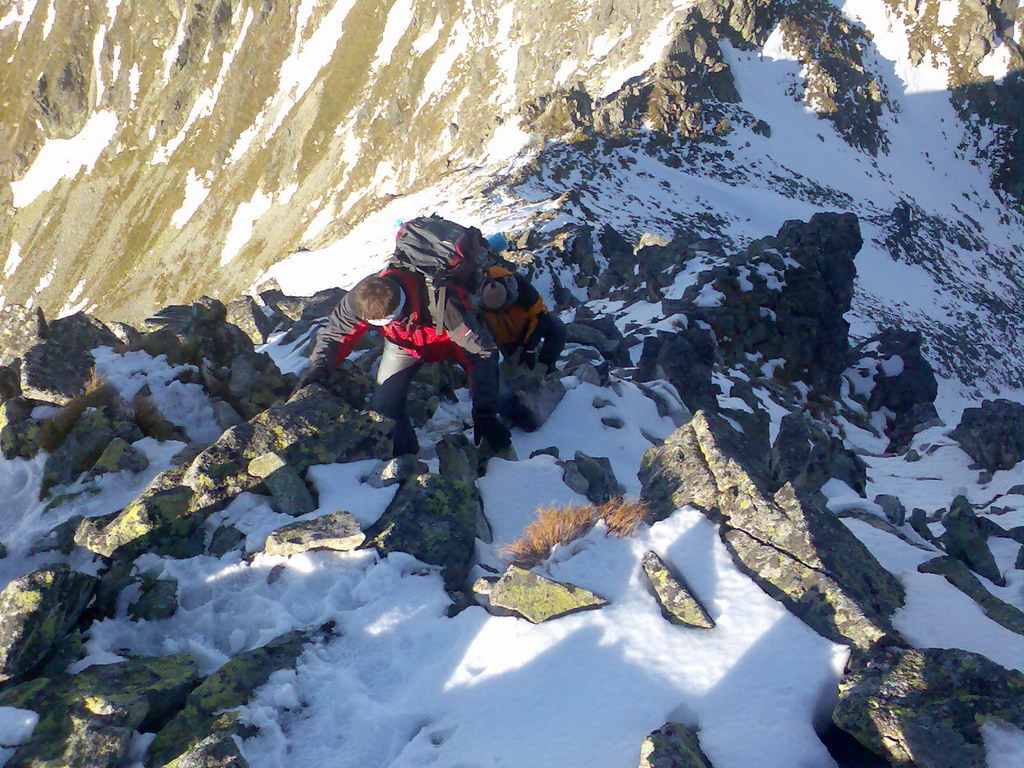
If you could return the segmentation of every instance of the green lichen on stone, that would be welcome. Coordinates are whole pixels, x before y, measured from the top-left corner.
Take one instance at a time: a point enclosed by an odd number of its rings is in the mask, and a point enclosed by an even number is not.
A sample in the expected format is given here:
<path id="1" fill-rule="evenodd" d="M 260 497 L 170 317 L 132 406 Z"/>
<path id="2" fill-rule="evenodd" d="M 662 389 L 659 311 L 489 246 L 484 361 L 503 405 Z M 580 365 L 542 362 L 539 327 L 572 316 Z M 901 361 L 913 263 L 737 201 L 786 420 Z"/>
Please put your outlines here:
<path id="1" fill-rule="evenodd" d="M 406 552 L 426 563 L 443 566 L 446 584 L 450 587 L 460 587 L 465 579 L 476 536 L 476 521 L 481 502 L 475 487 L 462 480 L 429 473 L 409 478 L 401 487 L 380 519 L 367 532 L 367 545 L 376 547 L 383 556 L 394 551 Z"/>
<path id="2" fill-rule="evenodd" d="M 177 581 L 173 579 L 157 579 L 146 573 L 142 579 L 141 596 L 128 606 L 128 613 L 134 620 L 158 620 L 170 618 L 178 610 L 177 589 Z"/>
<path id="3" fill-rule="evenodd" d="M 79 618 L 96 588 L 96 578 L 72 570 L 63 564 L 36 571 L 11 581 L 0 594 L 0 680 L 4 680 L 27 672 L 43 660 Z"/>
<path id="4" fill-rule="evenodd" d="M 365 541 L 366 537 L 354 515 L 346 511 L 336 511 L 308 520 L 300 521 L 273 531 L 267 538 L 263 551 L 268 554 L 287 556 L 315 549 L 329 549 L 339 551 L 348 551 L 356 549 Z"/>
<path id="5" fill-rule="evenodd" d="M 605 600 L 591 592 L 575 585 L 558 582 L 511 564 L 489 591 L 489 605 L 511 611 L 536 624 L 585 610 L 597 609 L 608 604 Z"/>
<path id="6" fill-rule="evenodd" d="M 222 731 L 236 721 L 232 716 L 224 717 L 226 711 L 247 703 L 274 672 L 292 667 L 302 652 L 306 638 L 301 632 L 293 631 L 262 647 L 241 653 L 205 679 L 189 696 L 180 712 L 160 730 L 149 749 L 146 764 L 150 766 L 174 765 L 175 761 L 211 734 Z"/>
<path id="7" fill-rule="evenodd" d="M 642 567 L 652 586 L 659 604 L 666 619 L 673 623 L 689 627 L 709 629 L 714 627 L 715 623 L 679 577 L 673 573 L 665 562 L 655 552 L 647 552 L 642 559 Z"/>
<path id="8" fill-rule="evenodd" d="M 54 768 L 72 766 L 87 768 L 117 768 L 135 730 L 143 730 L 163 720 L 180 706 L 198 678 L 196 661 L 189 655 L 181 654 L 157 659 L 143 659 L 90 667 L 76 675 L 65 674 L 33 680 L 0 693 L 0 705 L 32 710 L 39 714 L 39 721 L 29 740 L 19 747 L 7 763 L 11 768 Z"/>
<path id="9" fill-rule="evenodd" d="M 938 768 L 948 766 L 960 768 L 986 768 L 987 762 L 981 727 L 989 718 L 997 718 L 1018 728 L 1024 727 L 1024 673 L 1006 669 L 978 654 L 956 649 L 910 649 L 888 648 L 855 660 L 855 666 L 839 685 L 839 700 L 833 713 L 833 722 L 898 768 Z"/>

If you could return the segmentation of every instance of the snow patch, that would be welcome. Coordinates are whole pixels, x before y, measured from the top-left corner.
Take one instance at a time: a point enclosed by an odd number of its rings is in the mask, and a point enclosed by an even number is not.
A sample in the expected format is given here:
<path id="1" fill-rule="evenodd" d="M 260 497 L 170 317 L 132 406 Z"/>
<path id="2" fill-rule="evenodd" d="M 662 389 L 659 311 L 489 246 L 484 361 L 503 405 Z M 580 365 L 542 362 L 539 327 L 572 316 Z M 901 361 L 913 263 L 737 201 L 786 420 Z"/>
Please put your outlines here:
<path id="1" fill-rule="evenodd" d="M 1008 73 L 1013 54 L 1007 45 L 1004 41 L 987 55 L 980 63 L 978 67 L 979 73 L 983 76 L 992 78 L 996 83 L 1001 84 Z"/>
<path id="2" fill-rule="evenodd" d="M 19 180 L 11 183 L 15 208 L 24 208 L 42 194 L 51 190 L 64 178 L 71 178 L 81 170 L 91 171 L 99 157 L 112 140 L 118 128 L 118 119 L 115 111 L 103 110 L 93 114 L 77 135 L 68 139 L 48 139 L 38 154 L 26 174 Z"/>
<path id="3" fill-rule="evenodd" d="M 273 196 L 257 189 L 253 196 L 249 201 L 238 206 L 233 217 L 220 258 L 220 266 L 226 266 L 235 258 L 252 236 L 253 228 L 257 220 L 269 210 L 273 202 Z"/>
<path id="4" fill-rule="evenodd" d="M 171 217 L 171 225 L 180 229 L 187 223 L 206 199 L 211 189 L 206 186 L 202 178 L 190 167 L 186 178 L 184 199 L 181 206 Z"/>
<path id="5" fill-rule="evenodd" d="M 376 71 L 390 63 L 396 47 L 406 32 L 414 16 L 413 10 L 414 0 L 396 0 L 389 11 L 380 42 L 377 48 L 371 69 Z"/>
<path id="6" fill-rule="evenodd" d="M 15 241 L 12 241 L 10 250 L 6 261 L 3 270 L 5 278 L 9 278 L 17 268 L 22 260 L 20 244 Z"/>

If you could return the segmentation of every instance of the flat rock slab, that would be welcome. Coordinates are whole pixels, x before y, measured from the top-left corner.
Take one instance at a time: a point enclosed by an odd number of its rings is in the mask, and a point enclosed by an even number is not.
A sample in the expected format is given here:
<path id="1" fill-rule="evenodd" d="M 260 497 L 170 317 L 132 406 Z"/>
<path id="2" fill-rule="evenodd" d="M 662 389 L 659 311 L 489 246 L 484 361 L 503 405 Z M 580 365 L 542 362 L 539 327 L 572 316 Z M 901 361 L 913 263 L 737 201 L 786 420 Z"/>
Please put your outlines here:
<path id="1" fill-rule="evenodd" d="M 904 602 L 904 588 L 834 514 L 797 495 L 789 483 L 774 491 L 764 458 L 757 455 L 722 417 L 699 411 L 690 422 L 669 436 L 663 445 L 649 450 L 644 456 L 639 474 L 643 487 L 643 499 L 660 519 L 689 504 L 700 510 L 719 527 L 719 535 L 738 567 L 800 619 L 829 640 L 867 648 L 884 639 L 899 639 L 891 623 L 891 616 Z"/>
<path id="2" fill-rule="evenodd" d="M 338 551 L 348 551 L 356 549 L 365 542 L 366 536 L 354 515 L 346 511 L 335 511 L 310 520 L 301 521 L 288 525 L 274 531 L 268 536 L 263 550 L 266 554 L 287 556 L 317 549 L 328 549 Z"/>
<path id="3" fill-rule="evenodd" d="M 490 606 L 508 610 L 532 623 L 537 624 L 581 611 L 601 608 L 609 602 L 582 587 L 553 580 L 511 564 L 499 580 L 489 589 Z"/>
<path id="4" fill-rule="evenodd" d="M 655 552 L 649 551 L 643 556 L 642 567 L 654 591 L 658 602 L 666 619 L 673 623 L 688 627 L 709 629 L 714 627 L 715 623 L 683 582 Z"/>
<path id="5" fill-rule="evenodd" d="M 986 616 L 1007 629 L 1024 636 L 1024 613 L 1013 605 L 1000 599 L 987 590 L 983 584 L 963 562 L 950 556 L 944 556 L 927 561 L 918 566 L 918 572 L 941 575 L 951 584 L 959 589 L 978 604 Z"/>
<path id="6" fill-rule="evenodd" d="M 43 660 L 78 620 L 96 589 L 97 581 L 94 577 L 74 571 L 64 565 L 51 566 L 12 580 L 0 593 L 0 680 L 6 680 L 26 672 Z"/>
<path id="7" fill-rule="evenodd" d="M 639 768 L 714 768 L 701 749 L 696 733 L 682 724 L 670 722 L 650 734 L 644 741 L 641 747 Z"/>
<path id="8" fill-rule="evenodd" d="M 1024 728 L 1024 673 L 1006 669 L 978 654 L 956 649 L 909 649 L 887 648 L 866 658 L 839 683 L 839 700 L 833 712 L 833 721 L 867 747 L 900 768 L 986 768 L 987 763 L 982 726 L 988 719 L 997 718 L 1018 728 Z"/>

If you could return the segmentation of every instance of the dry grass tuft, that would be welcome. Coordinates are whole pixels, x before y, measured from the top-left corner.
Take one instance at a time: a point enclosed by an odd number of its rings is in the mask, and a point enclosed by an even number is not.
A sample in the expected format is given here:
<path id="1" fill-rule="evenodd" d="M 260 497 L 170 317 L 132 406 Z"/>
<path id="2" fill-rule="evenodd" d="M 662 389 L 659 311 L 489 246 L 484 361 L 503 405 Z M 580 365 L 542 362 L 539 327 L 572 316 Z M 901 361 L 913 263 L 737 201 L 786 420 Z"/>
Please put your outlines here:
<path id="1" fill-rule="evenodd" d="M 560 508 L 546 506 L 538 509 L 534 520 L 525 529 L 519 539 L 503 547 L 501 555 L 511 562 L 525 568 L 533 567 L 548 557 L 556 545 L 565 544 L 586 535 L 599 520 L 604 520 L 610 534 L 620 537 L 632 536 L 647 516 L 647 507 L 640 502 L 626 501 L 620 496 L 601 504 L 572 505 Z"/>
<path id="2" fill-rule="evenodd" d="M 87 409 L 109 406 L 121 401 L 116 389 L 107 379 L 94 374 L 81 393 L 73 398 L 56 412 L 44 419 L 40 424 L 38 441 L 41 448 L 49 452 L 56 450 L 64 441 L 69 433 Z"/>
<path id="3" fill-rule="evenodd" d="M 151 398 L 139 392 L 132 400 L 133 420 L 145 435 L 149 436 L 161 441 L 174 439 L 177 434 L 176 425 L 167 420 Z"/>

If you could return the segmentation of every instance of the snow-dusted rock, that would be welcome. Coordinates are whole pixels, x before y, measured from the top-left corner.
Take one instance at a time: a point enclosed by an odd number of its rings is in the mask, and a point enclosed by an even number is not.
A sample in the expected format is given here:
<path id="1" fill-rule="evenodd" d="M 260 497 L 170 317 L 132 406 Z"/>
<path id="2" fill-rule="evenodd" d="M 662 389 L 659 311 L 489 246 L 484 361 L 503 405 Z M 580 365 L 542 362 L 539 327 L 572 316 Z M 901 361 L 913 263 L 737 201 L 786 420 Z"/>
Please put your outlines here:
<path id="1" fill-rule="evenodd" d="M 904 588 L 833 514 L 799 498 L 788 484 L 773 492 L 766 467 L 757 456 L 744 449 L 739 435 L 719 417 L 699 411 L 689 423 L 676 431 L 662 445 L 646 452 L 639 475 L 643 486 L 643 496 L 657 516 L 665 517 L 681 506 L 694 505 L 719 526 L 719 534 L 739 568 L 815 630 L 833 640 L 865 648 L 896 635 L 889 618 L 904 601 Z"/>
<path id="2" fill-rule="evenodd" d="M 844 445 L 842 439 L 826 430 L 828 425 L 813 421 L 805 412 L 793 411 L 782 417 L 776 437 L 769 454 L 769 465 L 777 485 L 791 483 L 798 492 L 815 495 L 829 479 L 839 479 L 862 494 L 867 482 L 866 467 L 864 460 Z"/>
<path id="3" fill-rule="evenodd" d="M 942 521 L 945 530 L 939 538 L 948 554 L 960 560 L 974 571 L 1001 586 L 1005 586 L 1005 581 L 987 542 L 988 531 L 965 496 L 958 496 L 953 501 L 948 512 L 943 516 Z"/>
<path id="4" fill-rule="evenodd" d="M 1010 469 L 1024 458 L 1024 404 L 1004 399 L 984 400 L 980 407 L 965 409 L 960 422 L 950 435 L 980 468 L 992 471 Z"/>
<path id="5" fill-rule="evenodd" d="M 158 579 L 148 574 L 143 574 L 140 596 L 128 605 L 128 613 L 134 620 L 159 620 L 171 617 L 178 610 L 178 602 L 177 598 L 178 582 L 173 579 Z"/>
<path id="6" fill-rule="evenodd" d="M 329 549 L 339 551 L 349 551 L 357 548 L 367 539 L 354 515 L 346 511 L 334 511 L 309 520 L 300 521 L 280 528 L 268 535 L 263 551 L 272 555 L 290 555 L 316 549 Z"/>
<path id="7" fill-rule="evenodd" d="M 95 665 L 76 675 L 63 674 L 50 678 L 37 678 L 0 693 L 0 705 L 32 710 L 39 713 L 39 721 L 30 738 L 21 745 L 6 764 L 12 768 L 26 768 L 45 765 L 78 766 L 82 768 L 116 768 L 121 765 L 134 732 L 161 722 L 182 706 L 186 696 L 198 681 L 197 664 L 189 654 L 181 654 L 151 659 L 140 659 L 103 665 Z"/>
<path id="8" fill-rule="evenodd" d="M 642 566 L 665 617 L 670 622 L 689 627 L 711 629 L 716 624 L 685 584 L 654 551 L 649 551 L 643 557 Z"/>
<path id="9" fill-rule="evenodd" d="M 917 568 L 918 572 L 942 575 L 946 580 L 976 602 L 985 614 L 992 620 L 1013 632 L 1024 635 L 1024 611 L 992 594 L 962 561 L 950 556 L 945 556 L 932 559 L 921 564 Z"/>
<path id="10" fill-rule="evenodd" d="M 127 445 L 144 437 L 141 431 L 120 409 L 109 407 L 93 408 L 82 414 L 57 449 L 49 455 L 44 466 L 43 479 L 40 494 L 44 498 L 53 486 L 71 482 L 80 474 L 92 468 L 107 450 L 113 440 L 119 438 Z"/>
<path id="11" fill-rule="evenodd" d="M 273 673 L 293 666 L 302 652 L 307 636 L 299 631 L 291 631 L 277 638 L 264 646 L 240 653 L 202 681 L 188 696 L 179 712 L 158 732 L 147 753 L 146 765 L 156 767 L 173 764 L 182 765 L 181 758 L 212 736 L 232 734 L 241 730 L 236 718 L 222 718 L 222 713 L 247 703 L 259 687 L 266 683 Z M 226 766 L 232 763 L 213 763 Z"/>
<path id="12" fill-rule="evenodd" d="M 6 680 L 27 672 L 44 659 L 77 621 L 91 598 L 96 588 L 96 578 L 73 570 L 65 565 L 55 565 L 12 580 L 0 593 L 0 680 Z"/>
<path id="13" fill-rule="evenodd" d="M 839 700 L 833 713 L 834 722 L 872 750 L 888 759 L 893 766 L 921 768 L 986 768 L 987 762 L 981 726 L 990 719 L 995 718 L 1024 729 L 1024 712 L 1019 704 L 1024 698 L 1024 673 L 1006 669 L 978 654 L 956 649 L 907 649 L 887 648 L 863 659 L 840 682 Z"/>
<path id="14" fill-rule="evenodd" d="M 40 448 L 38 443 L 40 420 L 32 416 L 33 409 L 43 403 L 37 401 L 33 401 L 20 397 L 15 397 L 0 403 L 0 449 L 5 459 L 12 459 L 16 457 L 30 458 L 37 454 Z"/>
<path id="15" fill-rule="evenodd" d="M 714 768 L 701 749 L 696 733 L 681 723 L 669 722 L 650 734 L 644 741 L 641 747 L 639 768 Z"/>

